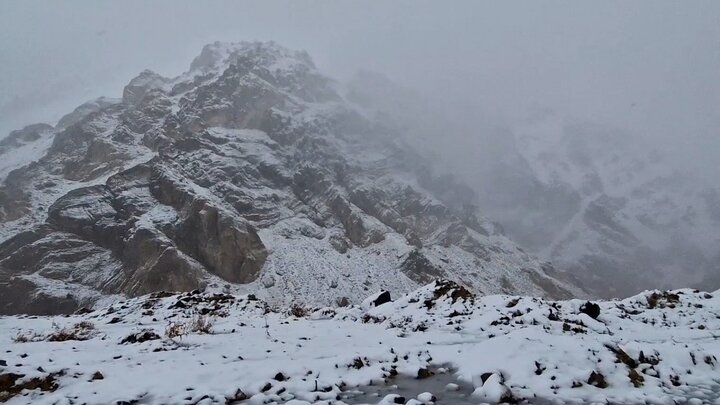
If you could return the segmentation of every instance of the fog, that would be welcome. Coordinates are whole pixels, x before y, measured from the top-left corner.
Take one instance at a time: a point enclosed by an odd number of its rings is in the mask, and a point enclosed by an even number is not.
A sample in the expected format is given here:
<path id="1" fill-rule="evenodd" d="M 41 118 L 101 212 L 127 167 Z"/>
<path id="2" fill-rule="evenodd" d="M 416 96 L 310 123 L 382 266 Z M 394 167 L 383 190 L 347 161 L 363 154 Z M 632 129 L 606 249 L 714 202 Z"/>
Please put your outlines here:
<path id="1" fill-rule="evenodd" d="M 165 75 L 181 73 L 203 45 L 213 41 L 274 40 L 288 47 L 308 50 L 322 70 L 342 80 L 360 68 L 382 72 L 395 81 L 418 90 L 431 97 L 481 110 L 496 121 L 511 122 L 534 109 L 550 107 L 562 114 L 600 122 L 680 144 L 717 147 L 720 95 L 720 4 L 714 1 L 566 2 L 455 2 L 449 4 L 421 1 L 363 2 L 202 2 L 176 1 L 72 2 L 39 2 L 5 1 L 0 4 L 0 129 L 4 132 L 34 121 L 51 121 L 75 105 L 99 95 L 119 95 L 125 82 L 146 67 Z"/>
<path id="2" fill-rule="evenodd" d="M 656 148 L 666 155 L 667 163 L 713 186 L 720 172 L 720 109 L 720 2 L 714 1 L 579 1 L 508 2 L 476 1 L 431 2 L 414 0 L 361 2 L 343 1 L 236 2 L 144 1 L 101 2 L 95 1 L 52 2 L 2 1 L 0 9 L 0 134 L 34 122 L 54 122 L 80 103 L 99 96 L 119 97 L 127 81 L 146 68 L 168 76 L 182 73 L 204 44 L 215 41 L 272 40 L 285 46 L 308 51 L 321 71 L 345 83 L 360 69 L 378 72 L 419 97 L 420 109 L 391 106 L 404 112 L 405 125 L 429 138 L 441 164 L 471 183 L 476 176 L 493 176 L 493 171 L 481 170 L 475 150 L 489 151 L 539 114 L 563 123 L 598 126 L 636 140 L 640 149 Z M 413 111 L 433 111 L 436 126 L 413 128 Z M 470 184 L 482 193 L 486 184 Z"/>

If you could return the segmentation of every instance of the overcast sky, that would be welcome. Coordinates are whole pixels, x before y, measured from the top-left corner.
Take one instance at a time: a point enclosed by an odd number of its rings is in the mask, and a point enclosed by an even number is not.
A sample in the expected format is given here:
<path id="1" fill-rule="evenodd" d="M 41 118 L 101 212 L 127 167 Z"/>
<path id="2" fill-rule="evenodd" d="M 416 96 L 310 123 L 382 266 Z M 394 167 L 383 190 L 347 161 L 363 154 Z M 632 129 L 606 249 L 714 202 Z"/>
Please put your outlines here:
<path id="1" fill-rule="evenodd" d="M 262 1 L 23 1 L 0 0 L 0 131 L 5 132 L 35 121 L 52 122 L 81 102 L 102 95 L 118 97 L 128 80 L 146 68 L 171 76 L 184 71 L 203 45 L 213 41 L 274 40 L 288 47 L 307 50 L 324 72 L 343 80 L 360 67 L 382 72 L 394 80 L 450 105 L 457 103 L 500 121 L 511 123 L 537 108 L 550 108 L 565 116 L 595 121 L 668 142 L 678 148 L 688 148 L 717 157 L 720 143 L 720 1 L 550 1 L 524 2 L 474 1 L 290 1 L 284 2 Z"/>

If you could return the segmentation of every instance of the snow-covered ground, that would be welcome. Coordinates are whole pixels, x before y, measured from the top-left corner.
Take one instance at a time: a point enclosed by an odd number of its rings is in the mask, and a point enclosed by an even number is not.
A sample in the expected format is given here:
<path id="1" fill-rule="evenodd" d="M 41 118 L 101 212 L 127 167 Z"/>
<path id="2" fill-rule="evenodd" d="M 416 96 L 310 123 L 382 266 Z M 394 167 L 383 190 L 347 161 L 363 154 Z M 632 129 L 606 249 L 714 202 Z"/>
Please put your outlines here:
<path id="1" fill-rule="evenodd" d="M 597 403 L 720 404 L 720 331 L 720 294 L 687 290 L 647 292 L 621 301 L 598 302 L 598 308 L 579 300 L 557 301 L 501 295 L 476 297 L 451 282 L 439 281 L 384 304 L 379 292 L 358 306 L 339 308 L 273 308 L 251 295 L 235 296 L 216 293 L 157 294 L 133 299 L 81 315 L 50 317 L 0 317 L 0 401 L 9 397 L 8 404 L 56 404 L 163 403 L 167 404 L 286 403 L 431 403 L 434 396 L 438 403 L 495 403 L 505 401 L 533 403 Z"/>

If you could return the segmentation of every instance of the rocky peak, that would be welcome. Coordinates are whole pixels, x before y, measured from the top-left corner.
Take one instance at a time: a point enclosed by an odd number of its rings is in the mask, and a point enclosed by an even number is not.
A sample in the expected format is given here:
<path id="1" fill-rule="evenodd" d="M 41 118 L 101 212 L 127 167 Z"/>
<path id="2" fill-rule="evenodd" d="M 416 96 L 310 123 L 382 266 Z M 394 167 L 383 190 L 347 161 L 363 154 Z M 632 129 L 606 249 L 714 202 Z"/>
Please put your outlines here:
<path id="1" fill-rule="evenodd" d="M 548 274 L 545 267 L 502 236 L 486 231 L 493 228 L 468 204 L 458 207 L 447 200 L 471 201 L 462 185 L 436 179 L 431 171 L 423 171 L 423 159 L 384 125 L 345 101 L 335 90 L 335 82 L 319 73 L 306 53 L 287 50 L 273 43 L 236 43 L 207 45 L 185 74 L 170 79 L 146 70 L 126 85 L 122 102 L 91 107 L 92 113 L 78 114 L 73 125 L 51 129 L 52 144 L 37 160 L 11 173 L 0 189 L 0 275 L 0 297 L 11 297 L 2 290 L 20 284 L 40 305 L 20 305 L 13 299 L 0 298 L 0 312 L 10 313 L 32 308 L 35 314 L 50 310 L 47 303 L 62 299 L 63 308 L 85 305 L 112 294 L 137 295 L 160 290 L 222 289 L 232 291 L 252 291 L 271 301 L 327 304 L 359 300 L 371 289 L 405 292 L 434 276 L 452 279 L 477 292 L 520 292 L 538 295 L 567 296 L 576 290 Z M 27 254 L 32 251 L 45 252 L 42 256 Z"/>
<path id="2" fill-rule="evenodd" d="M 149 70 L 145 70 L 132 79 L 128 85 L 123 89 L 123 102 L 129 104 L 135 104 L 141 101 L 147 92 L 156 89 L 161 89 L 171 83 L 171 80 Z"/>
<path id="3" fill-rule="evenodd" d="M 244 41 L 234 43 L 216 42 L 204 46 L 199 56 L 194 59 L 190 66 L 190 72 L 198 72 L 203 74 L 222 71 L 231 65 L 244 65 L 254 67 L 259 69 L 263 68 L 274 72 L 298 70 L 315 70 L 315 66 L 309 55 L 303 51 L 294 51 L 283 47 L 272 41 L 266 42 L 248 42 Z"/>

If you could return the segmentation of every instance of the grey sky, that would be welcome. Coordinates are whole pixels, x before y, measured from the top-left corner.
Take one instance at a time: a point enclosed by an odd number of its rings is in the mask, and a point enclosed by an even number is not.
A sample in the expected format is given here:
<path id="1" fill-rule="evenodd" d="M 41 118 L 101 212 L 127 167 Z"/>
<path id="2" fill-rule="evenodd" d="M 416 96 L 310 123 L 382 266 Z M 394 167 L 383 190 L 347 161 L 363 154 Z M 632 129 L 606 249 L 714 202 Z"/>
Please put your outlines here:
<path id="1" fill-rule="evenodd" d="M 718 156 L 720 113 L 720 1 L 546 1 L 538 2 L 454 1 L 450 2 L 408 1 L 285 1 L 208 1 L 4 1 L 0 3 L 0 129 L 3 133 L 34 121 L 52 121 L 82 102 L 100 95 L 119 96 L 125 83 L 145 67 L 170 76 L 182 72 L 204 44 L 212 41 L 273 40 L 289 47 L 308 50 L 322 70 L 343 80 L 359 67 L 375 70 L 448 104 L 485 112 L 483 116 L 510 123 L 534 109 L 550 107 L 563 115 L 596 121 L 662 140 L 675 147 L 706 154 L 705 159 Z"/>

